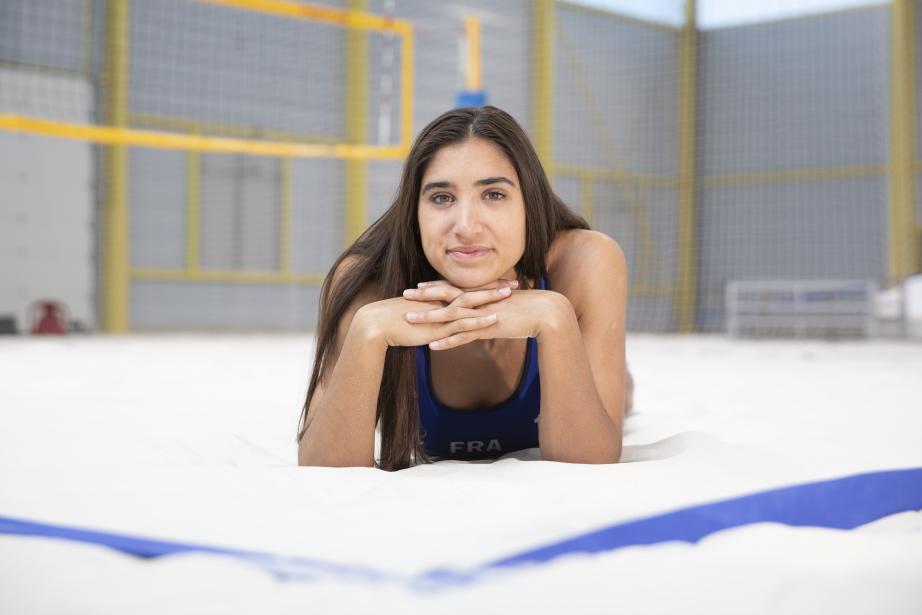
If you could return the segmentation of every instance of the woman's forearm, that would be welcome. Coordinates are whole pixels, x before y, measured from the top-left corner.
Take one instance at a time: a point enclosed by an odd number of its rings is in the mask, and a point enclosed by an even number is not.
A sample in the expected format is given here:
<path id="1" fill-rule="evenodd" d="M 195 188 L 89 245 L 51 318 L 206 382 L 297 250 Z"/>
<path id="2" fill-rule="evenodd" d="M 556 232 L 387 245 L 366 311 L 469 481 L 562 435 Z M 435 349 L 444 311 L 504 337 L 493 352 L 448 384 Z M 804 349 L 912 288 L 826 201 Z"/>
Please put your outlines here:
<path id="1" fill-rule="evenodd" d="M 335 365 L 325 386 L 322 398 L 312 414 L 308 427 L 299 445 L 299 465 L 343 467 L 374 467 L 375 423 L 377 402 L 387 348 L 373 329 L 365 325 L 360 311 L 352 321 Z"/>
<path id="2" fill-rule="evenodd" d="M 580 331 L 578 320 L 571 306 L 565 305 L 553 310 L 553 314 L 543 320 L 538 340 L 541 394 L 541 404 L 539 422 L 539 438 L 542 455 L 547 460 L 581 463 L 614 463 L 620 460 L 622 440 L 619 430 L 606 411 L 598 393 Z"/>

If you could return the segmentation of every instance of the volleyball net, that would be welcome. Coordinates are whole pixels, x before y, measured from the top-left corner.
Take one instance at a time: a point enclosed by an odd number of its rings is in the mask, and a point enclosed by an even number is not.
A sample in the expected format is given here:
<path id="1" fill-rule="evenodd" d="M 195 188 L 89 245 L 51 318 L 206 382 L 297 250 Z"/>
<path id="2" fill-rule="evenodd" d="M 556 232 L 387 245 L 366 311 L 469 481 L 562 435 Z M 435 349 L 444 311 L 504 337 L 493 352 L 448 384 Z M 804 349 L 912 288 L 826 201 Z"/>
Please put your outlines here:
<path id="1" fill-rule="evenodd" d="M 91 190 L 69 206 L 84 210 L 86 228 L 95 223 L 99 232 L 93 240 L 98 310 L 106 330 L 207 326 L 229 304 L 253 315 L 252 328 L 294 328 L 294 305 L 280 322 L 270 307 L 319 284 L 334 253 L 361 232 L 368 220 L 365 188 L 369 161 L 402 160 L 410 146 L 413 112 L 413 32 L 409 22 L 365 12 L 368 2 L 351 1 L 344 9 L 277 0 L 155 0 L 69 1 L 5 2 L 0 50 L 0 132 L 68 140 L 78 144 L 52 160 L 51 174 L 67 175 L 61 167 L 86 167 Z M 200 316 L 185 320 L 183 297 L 203 293 L 209 296 L 194 309 Z"/>

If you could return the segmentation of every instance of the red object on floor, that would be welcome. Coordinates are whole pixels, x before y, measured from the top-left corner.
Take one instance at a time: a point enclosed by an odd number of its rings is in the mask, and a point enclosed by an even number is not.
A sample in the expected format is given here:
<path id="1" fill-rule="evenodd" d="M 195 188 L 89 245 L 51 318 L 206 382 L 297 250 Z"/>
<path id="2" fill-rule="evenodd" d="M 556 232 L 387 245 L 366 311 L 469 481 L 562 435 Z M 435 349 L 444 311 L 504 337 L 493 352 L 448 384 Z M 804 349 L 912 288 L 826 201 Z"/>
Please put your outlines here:
<path id="1" fill-rule="evenodd" d="M 66 333 L 68 328 L 67 308 L 63 303 L 52 300 L 40 300 L 33 303 L 30 308 L 30 320 L 32 324 L 31 329 L 32 334 L 41 335 L 62 335 Z"/>

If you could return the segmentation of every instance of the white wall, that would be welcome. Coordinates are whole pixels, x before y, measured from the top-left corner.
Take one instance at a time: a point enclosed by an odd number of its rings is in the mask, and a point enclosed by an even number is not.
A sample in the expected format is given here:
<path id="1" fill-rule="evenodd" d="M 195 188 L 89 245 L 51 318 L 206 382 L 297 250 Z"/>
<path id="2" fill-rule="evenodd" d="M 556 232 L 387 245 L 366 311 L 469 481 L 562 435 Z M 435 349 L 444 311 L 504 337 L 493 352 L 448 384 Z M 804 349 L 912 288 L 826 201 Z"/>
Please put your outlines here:
<path id="1" fill-rule="evenodd" d="M 72 320 L 78 320 L 90 327 L 95 327 L 93 196 L 94 163 L 91 146 L 85 142 L 50 138 L 0 131 L 0 316 L 15 316 L 20 331 L 28 330 L 28 306 L 37 299 L 50 298 L 66 303 Z M 90 82 L 78 77 L 46 74 L 0 67 L 0 113 L 37 115 L 45 118 L 87 123 L 92 120 L 93 92 Z"/>

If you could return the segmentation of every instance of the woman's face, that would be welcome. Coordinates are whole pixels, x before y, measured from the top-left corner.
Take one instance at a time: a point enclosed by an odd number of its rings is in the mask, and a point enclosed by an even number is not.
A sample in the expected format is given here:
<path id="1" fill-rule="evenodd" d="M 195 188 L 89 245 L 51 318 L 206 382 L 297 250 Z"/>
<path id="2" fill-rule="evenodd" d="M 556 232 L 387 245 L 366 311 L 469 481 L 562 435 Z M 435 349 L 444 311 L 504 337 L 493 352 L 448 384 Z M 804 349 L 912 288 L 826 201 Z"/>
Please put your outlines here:
<path id="1" fill-rule="evenodd" d="M 422 178 L 418 214 L 423 250 L 430 264 L 446 281 L 459 288 L 474 288 L 502 278 L 515 279 L 514 267 L 525 251 L 525 209 L 518 177 L 512 164 L 502 151 L 491 141 L 475 137 L 440 149 L 430 162 Z"/>

